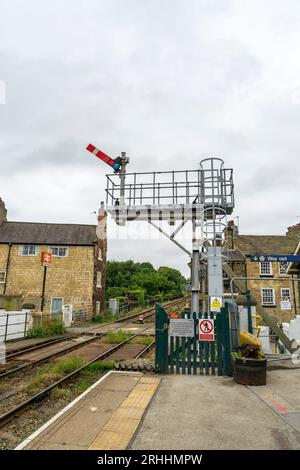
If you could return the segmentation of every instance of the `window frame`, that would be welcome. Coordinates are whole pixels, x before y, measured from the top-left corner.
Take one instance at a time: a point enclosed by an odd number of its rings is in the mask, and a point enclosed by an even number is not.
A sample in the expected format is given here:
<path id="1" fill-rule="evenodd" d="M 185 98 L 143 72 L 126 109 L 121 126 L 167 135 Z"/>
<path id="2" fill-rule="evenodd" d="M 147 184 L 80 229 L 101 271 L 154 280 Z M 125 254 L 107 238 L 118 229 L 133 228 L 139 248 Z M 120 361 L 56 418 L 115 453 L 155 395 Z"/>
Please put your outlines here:
<path id="1" fill-rule="evenodd" d="M 282 291 L 289 291 L 289 297 L 288 297 L 287 301 L 288 299 L 291 303 L 291 289 L 289 288 L 281 288 L 280 290 L 281 302 L 282 300 L 286 300 L 286 299 L 283 298 Z"/>
<path id="2" fill-rule="evenodd" d="M 63 307 L 64 303 L 64 298 L 62 297 L 51 297 L 50 313 L 51 315 L 60 314 L 58 313 L 62 312 Z M 61 310 L 54 312 L 53 309 L 53 301 L 55 300 L 61 300 Z"/>
<path id="3" fill-rule="evenodd" d="M 287 274 L 287 266 L 285 267 L 285 271 L 283 272 L 282 273 L 281 268 L 283 264 L 287 265 L 287 263 L 284 263 L 280 262 L 279 265 L 279 276 L 286 276 Z"/>
<path id="4" fill-rule="evenodd" d="M 50 245 L 52 246 L 48 246 L 48 252 L 51 253 L 52 257 L 59 258 L 63 258 L 68 257 L 69 253 L 69 248 L 65 246 L 61 245 Z M 65 255 L 60 255 L 59 252 L 60 248 L 61 249 L 65 250 Z M 54 254 L 52 253 L 52 249 L 56 249 L 58 250 L 58 254 Z"/>
<path id="5" fill-rule="evenodd" d="M 96 288 L 102 288 L 102 273 L 101 271 L 97 271 L 96 280 Z M 98 283 L 98 277 L 100 277 L 100 286 Z"/>
<path id="6" fill-rule="evenodd" d="M 260 276 L 264 277 L 268 277 L 273 276 L 273 271 L 272 262 L 268 261 L 260 261 L 259 266 L 259 268 Z M 270 272 L 268 273 L 263 273 L 262 270 L 262 264 L 264 263 L 268 263 L 268 264 L 270 268 Z"/>
<path id="7" fill-rule="evenodd" d="M 19 245 L 19 255 L 22 256 L 26 256 L 24 257 L 31 256 L 37 256 L 39 251 L 39 249 L 38 245 L 34 244 L 23 244 Z M 25 254 L 24 252 L 24 248 L 27 247 L 33 247 L 35 248 L 35 252 L 34 254 L 30 253 Z"/>
<path id="8" fill-rule="evenodd" d="M 262 306 L 276 306 L 275 289 L 276 288 L 268 287 L 262 287 L 261 290 L 261 300 Z M 271 303 L 266 303 L 264 300 L 263 295 L 263 291 L 265 290 L 271 290 L 272 292 L 272 298 L 273 302 Z"/>
<path id="9" fill-rule="evenodd" d="M 6 270 L 4 270 L 2 271 L 1 269 L 0 274 L 0 284 L 5 284 L 6 280 Z M 4 275 L 3 280 L 2 282 L 1 277 L 2 273 Z"/>

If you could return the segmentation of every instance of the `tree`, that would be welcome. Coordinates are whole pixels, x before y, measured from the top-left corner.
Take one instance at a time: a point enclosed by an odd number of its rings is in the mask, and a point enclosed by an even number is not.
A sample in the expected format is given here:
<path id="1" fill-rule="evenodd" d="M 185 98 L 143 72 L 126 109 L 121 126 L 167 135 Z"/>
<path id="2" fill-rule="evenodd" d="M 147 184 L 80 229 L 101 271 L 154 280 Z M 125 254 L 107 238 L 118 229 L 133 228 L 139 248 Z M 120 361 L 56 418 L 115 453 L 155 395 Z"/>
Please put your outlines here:
<path id="1" fill-rule="evenodd" d="M 146 296 L 150 297 L 159 296 L 166 296 L 170 297 L 177 296 L 181 296 L 184 292 L 186 281 L 179 271 L 165 266 L 156 270 L 151 263 L 146 262 L 142 263 L 135 263 L 131 260 L 123 262 L 113 261 L 108 261 L 107 266 L 106 282 L 107 290 L 107 299 L 112 292 L 120 292 L 124 295 L 130 291 L 141 290 L 145 292 Z"/>

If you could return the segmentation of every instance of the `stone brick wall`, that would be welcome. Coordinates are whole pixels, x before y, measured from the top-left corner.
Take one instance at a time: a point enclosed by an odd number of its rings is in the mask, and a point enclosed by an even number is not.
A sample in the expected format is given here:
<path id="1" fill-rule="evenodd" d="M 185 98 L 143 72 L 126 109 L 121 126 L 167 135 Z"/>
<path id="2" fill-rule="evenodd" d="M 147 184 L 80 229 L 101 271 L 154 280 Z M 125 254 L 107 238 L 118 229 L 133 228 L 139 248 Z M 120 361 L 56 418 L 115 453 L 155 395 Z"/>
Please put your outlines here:
<path id="1" fill-rule="evenodd" d="M 248 280 L 248 287 L 251 291 L 251 294 L 261 303 L 261 288 L 274 288 L 275 300 L 275 306 L 263 306 L 268 312 L 273 313 L 283 321 L 288 321 L 294 318 L 296 314 L 299 314 L 299 306 L 298 283 L 296 279 L 293 281 L 291 276 L 288 275 L 284 276 L 279 272 L 279 263 L 272 263 L 272 277 L 260 276 L 260 267 L 258 262 L 251 262 L 249 258 L 247 258 L 246 266 L 247 272 L 247 277 L 253 277 L 260 278 L 257 280 Z M 291 296 L 291 310 L 281 310 L 281 288 L 289 288 Z M 274 277 L 283 277 L 288 280 L 274 280 Z M 294 290 L 295 292 L 295 299 L 294 296 Z"/>
<path id="2" fill-rule="evenodd" d="M 50 312 L 51 298 L 56 297 L 62 297 L 64 304 L 84 304 L 89 305 L 91 309 L 94 303 L 95 257 L 95 246 L 70 246 L 68 249 L 68 256 L 64 257 L 53 257 L 52 263 L 47 270 L 45 298 L 46 301 L 44 311 L 46 314 Z M 12 245 L 11 252 L 11 257 L 9 269 L 7 276 L 7 282 L 6 295 L 22 295 L 24 298 L 24 303 L 32 303 L 36 306 L 36 310 L 40 311 L 43 278 L 43 273 L 44 269 L 41 265 L 41 251 L 48 251 L 48 246 L 38 246 L 38 252 L 37 256 L 21 256 L 19 253 L 19 245 Z M 9 246 L 6 244 L 0 244 L 0 271 L 6 271 L 7 258 Z M 3 289 L 4 285 L 0 283 L 0 294 L 3 294 Z M 102 291 L 97 295 L 102 296 Z"/>

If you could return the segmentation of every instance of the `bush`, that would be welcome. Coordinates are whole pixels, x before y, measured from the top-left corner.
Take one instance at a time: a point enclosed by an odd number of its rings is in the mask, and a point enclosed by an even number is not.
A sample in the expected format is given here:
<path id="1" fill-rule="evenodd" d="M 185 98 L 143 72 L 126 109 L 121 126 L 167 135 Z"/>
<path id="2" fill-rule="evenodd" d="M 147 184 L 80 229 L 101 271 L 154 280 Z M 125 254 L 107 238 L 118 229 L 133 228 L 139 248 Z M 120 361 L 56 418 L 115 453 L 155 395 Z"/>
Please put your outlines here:
<path id="1" fill-rule="evenodd" d="M 29 329 L 27 333 L 27 337 L 32 338 L 42 337 L 46 337 L 56 335 L 64 334 L 66 330 L 66 328 L 63 321 L 59 318 L 58 319 L 50 320 L 46 320 L 42 322 L 42 323 L 38 325 L 34 325 L 33 327 Z"/>

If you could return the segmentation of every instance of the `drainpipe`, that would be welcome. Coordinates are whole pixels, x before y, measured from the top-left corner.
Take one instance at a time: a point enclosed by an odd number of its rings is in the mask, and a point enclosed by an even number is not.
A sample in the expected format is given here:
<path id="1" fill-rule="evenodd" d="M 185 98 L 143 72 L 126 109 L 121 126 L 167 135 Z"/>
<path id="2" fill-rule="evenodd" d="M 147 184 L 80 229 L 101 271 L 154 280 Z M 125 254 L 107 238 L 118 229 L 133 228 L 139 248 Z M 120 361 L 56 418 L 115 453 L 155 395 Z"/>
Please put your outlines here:
<path id="1" fill-rule="evenodd" d="M 3 294 L 5 294 L 6 293 L 8 277 L 9 267 L 10 266 L 11 254 L 12 243 L 9 243 L 9 247 L 8 252 L 6 266 L 5 282 L 4 285 Z"/>
<path id="2" fill-rule="evenodd" d="M 298 297 L 298 308 L 300 308 L 300 266 L 296 275 L 297 279 L 297 283 Z M 299 313 L 300 315 L 300 310 Z"/>
<path id="3" fill-rule="evenodd" d="M 295 287 L 295 283 L 294 274 L 292 274 L 292 280 L 293 296 L 294 308 L 295 312 L 295 316 L 297 316 L 297 311 L 296 298 Z"/>

